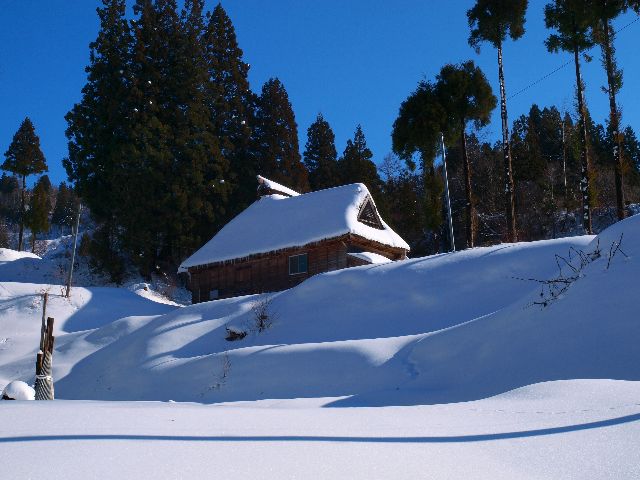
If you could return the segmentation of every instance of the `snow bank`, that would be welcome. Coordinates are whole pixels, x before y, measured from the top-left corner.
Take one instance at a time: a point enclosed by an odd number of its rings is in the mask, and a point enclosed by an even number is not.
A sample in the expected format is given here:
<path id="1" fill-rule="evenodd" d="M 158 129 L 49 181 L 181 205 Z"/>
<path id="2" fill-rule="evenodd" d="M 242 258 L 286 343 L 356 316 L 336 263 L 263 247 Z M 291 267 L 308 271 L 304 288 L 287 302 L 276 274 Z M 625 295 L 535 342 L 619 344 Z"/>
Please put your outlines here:
<path id="1" fill-rule="evenodd" d="M 7 262 L 11 262 L 25 258 L 40 259 L 40 257 L 30 252 L 22 251 L 18 251 L 5 248 L 0 248 L 0 262 L 2 263 Z"/>
<path id="2" fill-rule="evenodd" d="M 35 390 L 23 381 L 12 381 L 5 387 L 2 393 L 2 399 L 21 400 L 35 400 Z"/>
<path id="3" fill-rule="evenodd" d="M 199 304 L 179 309 L 144 324 L 132 334 L 120 337 L 77 364 L 67 377 L 59 379 L 56 386 L 58 398 L 164 400 L 215 402 L 220 401 L 356 395 L 369 391 L 400 386 L 411 380 L 416 370 L 404 360 L 407 351 L 425 335 L 499 311 L 517 300 L 522 307 L 535 285 L 514 278 L 532 276 L 546 278 L 556 271 L 554 253 L 567 254 L 570 247 L 586 248 L 592 236 L 551 241 L 498 246 L 381 265 L 365 266 L 315 276 L 293 289 L 271 296 L 249 296 Z M 258 335 L 253 306 L 266 298 L 271 298 L 268 310 L 273 326 Z M 225 341 L 228 325 L 250 333 L 243 340 L 234 342 Z M 69 349 L 81 348 L 83 344 L 76 346 L 70 342 Z"/>
<path id="4" fill-rule="evenodd" d="M 640 273 L 640 217 L 631 217 L 599 235 L 602 257 L 587 266 L 563 296 L 545 308 L 529 305 L 539 298 L 540 284 L 522 279 L 549 279 L 559 274 L 555 254 L 568 258 L 571 251 L 590 251 L 596 244 L 591 236 L 528 243 L 508 244 L 379 265 L 370 265 L 317 275 L 290 290 L 271 295 L 257 295 L 209 302 L 182 308 L 155 304 L 131 292 L 114 289 L 81 289 L 70 306 L 55 298 L 51 307 L 60 323 L 55 357 L 57 398 L 109 400 L 171 400 L 209 403 L 244 400 L 339 397 L 332 406 L 411 405 L 475 400 L 538 382 L 583 378 L 640 380 L 637 345 L 640 338 L 639 301 L 631 289 Z M 40 309 L 33 307 L 35 285 L 5 283 L 0 291 L 2 331 L 0 341 L 0 381 L 17 378 L 28 381 L 33 373 L 34 348 L 37 344 Z M 265 304 L 271 327 L 258 333 L 255 309 Z M 227 327 L 235 327 L 248 334 L 241 341 L 227 342 Z M 609 248 L 624 232 L 622 246 L 607 269 Z"/>

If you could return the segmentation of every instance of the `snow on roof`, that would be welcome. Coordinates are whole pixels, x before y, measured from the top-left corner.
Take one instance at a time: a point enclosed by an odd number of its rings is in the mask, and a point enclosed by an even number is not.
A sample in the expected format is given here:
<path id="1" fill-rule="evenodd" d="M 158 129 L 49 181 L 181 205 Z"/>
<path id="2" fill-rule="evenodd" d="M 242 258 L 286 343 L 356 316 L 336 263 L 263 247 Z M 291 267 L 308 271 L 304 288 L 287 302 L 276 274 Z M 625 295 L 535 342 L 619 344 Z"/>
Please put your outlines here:
<path id="1" fill-rule="evenodd" d="M 367 187 L 362 184 L 351 184 L 290 197 L 271 195 L 260 198 L 232 220 L 215 235 L 211 240 L 182 263 L 179 271 L 184 271 L 190 267 L 220 262 L 307 244 L 347 234 L 354 234 L 384 245 L 409 250 L 409 245 L 382 220 L 382 229 L 375 228 L 358 221 L 359 209 L 367 199 L 371 198 Z"/>
<path id="2" fill-rule="evenodd" d="M 259 185 L 259 189 L 263 184 L 267 189 L 292 197 L 299 196 L 299 193 L 289 188 L 278 183 L 261 176 L 262 175 L 257 175 Z"/>
<path id="3" fill-rule="evenodd" d="M 382 255 L 371 252 L 365 252 L 351 252 L 347 254 L 351 256 L 367 262 L 371 264 L 382 264 L 391 262 L 392 260 Z"/>

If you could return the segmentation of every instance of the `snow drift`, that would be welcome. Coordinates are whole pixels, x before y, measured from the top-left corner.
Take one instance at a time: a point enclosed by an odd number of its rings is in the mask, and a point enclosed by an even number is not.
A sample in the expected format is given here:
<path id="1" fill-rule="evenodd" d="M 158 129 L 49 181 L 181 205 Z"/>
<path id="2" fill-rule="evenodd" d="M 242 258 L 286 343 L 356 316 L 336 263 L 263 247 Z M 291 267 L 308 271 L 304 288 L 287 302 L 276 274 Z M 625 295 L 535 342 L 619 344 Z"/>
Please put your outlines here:
<path id="1" fill-rule="evenodd" d="M 640 300 L 633 294 L 634 282 L 640 273 L 640 217 L 631 217 L 597 236 L 495 246 L 380 265 L 359 267 L 315 276 L 293 289 L 275 294 L 227 299 L 180 308 L 162 305 L 137 297 L 137 312 L 128 307 L 133 297 L 110 299 L 110 288 L 101 292 L 107 304 L 82 327 L 61 303 L 57 315 L 72 319 L 60 322 L 54 374 L 57 398 L 116 400 L 169 400 L 215 402 L 276 398 L 333 397 L 332 406 L 404 405 L 454 402 L 482 398 L 537 382 L 579 378 L 640 379 L 637 351 L 640 329 L 637 314 Z M 563 296 L 545 308 L 529 305 L 539 297 L 539 285 L 524 278 L 547 279 L 558 275 L 555 253 L 568 258 L 571 249 L 590 252 L 599 241 L 603 256 L 587 266 Z M 0 382 L 14 379 L 18 370 L 26 381 L 35 351 L 23 347 L 11 349 L 11 339 L 0 353 Z M 255 309 L 263 307 L 268 311 L 270 328 L 257 332 Z M 609 248 L 624 233 L 622 250 L 607 267 Z M 235 342 L 226 341 L 227 328 L 247 332 L 247 337 Z M 36 308 L 26 317 L 36 339 L 39 319 Z M 11 330 L 12 316 L 0 311 L 0 322 Z M 26 295 L 24 284 L 12 284 L 13 295 Z M 88 307 L 74 304 L 76 318 Z"/>

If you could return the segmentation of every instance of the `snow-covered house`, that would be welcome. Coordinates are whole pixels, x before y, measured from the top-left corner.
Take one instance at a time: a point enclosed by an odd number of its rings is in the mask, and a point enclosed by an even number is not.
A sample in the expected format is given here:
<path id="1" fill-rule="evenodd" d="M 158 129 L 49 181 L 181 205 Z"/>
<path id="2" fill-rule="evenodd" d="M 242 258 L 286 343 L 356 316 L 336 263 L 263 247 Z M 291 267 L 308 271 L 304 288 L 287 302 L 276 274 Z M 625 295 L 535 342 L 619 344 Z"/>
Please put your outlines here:
<path id="1" fill-rule="evenodd" d="M 193 303 L 246 294 L 283 290 L 292 287 L 315 274 L 355 266 L 404 259 L 409 249 L 408 244 L 382 220 L 365 184 L 353 184 L 302 194 L 258 175 L 258 200 L 228 223 L 207 243 L 181 264 L 180 270 L 189 272 Z"/>

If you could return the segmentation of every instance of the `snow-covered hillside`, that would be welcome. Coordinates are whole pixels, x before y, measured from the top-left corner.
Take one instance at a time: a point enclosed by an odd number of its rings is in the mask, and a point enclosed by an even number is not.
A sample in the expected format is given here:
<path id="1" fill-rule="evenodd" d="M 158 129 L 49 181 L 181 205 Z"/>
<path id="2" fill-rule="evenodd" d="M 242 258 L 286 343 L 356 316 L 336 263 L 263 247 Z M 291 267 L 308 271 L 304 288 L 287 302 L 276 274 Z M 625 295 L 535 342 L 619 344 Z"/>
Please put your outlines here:
<path id="1" fill-rule="evenodd" d="M 269 398 L 346 397 L 335 404 L 361 405 L 437 403 L 478 399 L 537 382 L 573 378 L 640 379 L 635 340 L 640 339 L 640 322 L 636 322 L 637 297 L 632 294 L 640 243 L 640 217 L 632 217 L 597 236 L 497 246 L 382 265 L 361 267 L 319 275 L 283 293 L 229 299 L 180 308 L 156 303 L 126 290 L 111 288 L 76 289 L 70 302 L 56 295 L 56 287 L 51 288 L 50 314 L 56 318 L 58 331 L 54 373 L 58 398 L 125 400 L 170 400 L 212 402 Z M 40 318 L 37 293 L 45 287 L 35 284 L 3 282 L 4 309 L 0 313 L 4 334 L 0 385 L 15 378 L 30 381 Z M 554 254 L 576 260 L 576 251 L 592 252 L 599 243 L 603 256 L 587 267 L 562 298 L 545 308 L 530 305 L 539 296 L 539 284 L 521 279 L 550 279 L 559 273 Z M 256 307 L 265 307 L 271 326 L 260 333 L 256 329 Z M 622 250 L 606 270 L 610 246 L 624 231 Z M 243 340 L 228 342 L 226 327 L 249 332 Z M 11 261 L 0 267 L 10 269 Z"/>
<path id="2" fill-rule="evenodd" d="M 402 444 L 402 452 L 425 451 L 440 458 L 436 478 L 570 478 L 566 472 L 581 465 L 579 449 L 588 441 L 593 454 L 614 455 L 614 439 L 623 453 L 640 439 L 638 394 L 640 390 L 638 278 L 640 274 L 640 215 L 616 224 L 596 237 L 581 237 L 489 247 L 380 265 L 359 267 L 315 276 L 293 289 L 279 293 L 227 299 L 184 307 L 160 302 L 149 291 L 103 287 L 75 288 L 70 301 L 59 296 L 60 287 L 37 281 L 37 271 L 50 272 L 48 260 L 8 251 L 0 252 L 0 387 L 17 378 L 32 383 L 41 312 L 39 292 L 50 290 L 49 315 L 56 317 L 54 375 L 57 399 L 177 401 L 229 404 L 206 407 L 141 403 L 69 403 L 37 404 L 37 411 L 46 416 L 59 405 L 64 424 L 53 423 L 47 439 L 62 448 L 74 434 L 86 448 L 115 432 L 142 445 L 147 437 L 162 441 L 156 455 L 178 442 L 216 442 L 222 452 L 249 451 L 258 444 L 262 461 L 284 443 L 295 443 L 294 451 L 314 450 L 334 458 L 334 463 L 316 477 L 335 475 L 340 456 L 395 455 L 392 445 Z M 2 433 L 11 448 L 37 443 L 37 417 L 23 428 L 17 422 Z M 638 462 L 599 462 L 608 468 L 580 478 L 636 478 Z M 569 439 L 577 450 L 568 452 L 565 461 L 520 461 L 535 444 L 549 454 Z M 557 277 L 576 277 L 567 290 L 544 307 L 532 303 L 550 299 L 538 281 Z M 450 446 L 491 440 L 513 440 L 508 454 L 503 458 L 500 449 Z M 28 417 L 31 406 L 17 405 L 0 409 L 3 420 Z M 83 431 L 72 412 L 90 418 L 98 408 L 106 419 Z M 140 409 L 158 421 L 136 428 L 118 416 L 135 418 Z M 487 476 L 464 476 L 472 462 L 487 462 Z M 422 458 L 405 464 L 412 479 L 426 466 Z M 248 333 L 238 341 L 227 341 L 228 330 Z M 363 463 L 356 478 L 377 476 Z M 265 330 L 259 331 L 256 312 L 264 314 Z M 580 270 L 580 255 L 589 255 L 589 263 Z M 458 455 L 468 455 L 471 460 L 456 466 Z M 164 424 L 176 421 L 183 425 L 176 431 Z M 318 407 L 378 407 L 374 408 L 322 409 Z M 287 477 L 274 467 L 272 478 Z M 305 470 L 288 465 L 302 477 Z M 552 439 L 540 443 L 540 438 L 558 434 Z M 203 445 L 187 455 L 199 455 Z"/>

